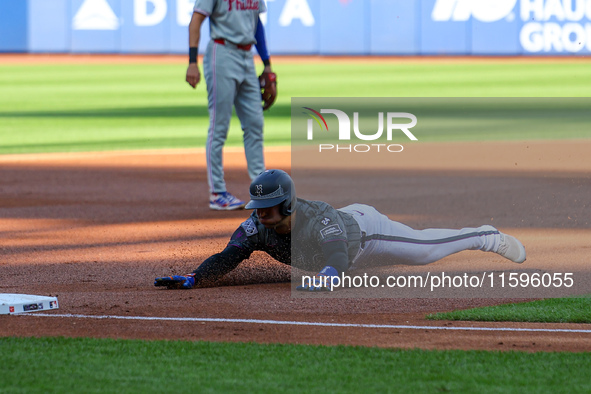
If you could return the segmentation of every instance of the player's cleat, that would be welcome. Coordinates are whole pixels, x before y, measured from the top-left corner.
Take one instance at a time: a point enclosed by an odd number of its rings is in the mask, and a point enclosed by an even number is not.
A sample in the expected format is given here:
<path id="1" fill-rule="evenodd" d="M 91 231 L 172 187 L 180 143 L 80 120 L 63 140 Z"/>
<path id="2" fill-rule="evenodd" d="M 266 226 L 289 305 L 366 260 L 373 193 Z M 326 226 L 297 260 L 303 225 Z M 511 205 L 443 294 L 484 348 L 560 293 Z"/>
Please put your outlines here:
<path id="1" fill-rule="evenodd" d="M 224 192 L 220 193 L 210 193 L 210 202 L 209 207 L 213 210 L 233 210 L 244 209 L 246 202 L 237 198 L 228 192 Z"/>
<path id="2" fill-rule="evenodd" d="M 165 286 L 169 289 L 190 289 L 194 286 L 195 282 L 194 275 L 196 274 L 189 274 L 187 275 L 177 275 L 165 277 L 160 277 L 155 279 L 154 285 L 158 287 L 159 286 Z"/>
<path id="3" fill-rule="evenodd" d="M 333 291 L 333 288 L 337 283 L 334 282 L 340 281 L 338 275 L 338 271 L 334 268 L 330 266 L 327 266 L 322 269 L 322 271 L 315 276 L 310 278 L 308 282 L 296 287 L 296 290 L 301 291 Z"/>
<path id="4" fill-rule="evenodd" d="M 521 242 L 514 237 L 500 232 L 500 243 L 496 252 L 498 254 L 516 263 L 523 263 L 526 259 L 526 253 L 525 248 Z"/>

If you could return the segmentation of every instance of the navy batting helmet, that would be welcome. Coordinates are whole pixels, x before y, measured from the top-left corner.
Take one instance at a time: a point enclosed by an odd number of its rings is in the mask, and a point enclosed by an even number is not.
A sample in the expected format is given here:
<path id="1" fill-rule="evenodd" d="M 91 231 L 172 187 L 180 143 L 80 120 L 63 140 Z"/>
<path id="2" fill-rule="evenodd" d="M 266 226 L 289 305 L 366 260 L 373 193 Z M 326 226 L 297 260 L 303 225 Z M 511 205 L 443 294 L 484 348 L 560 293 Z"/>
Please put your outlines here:
<path id="1" fill-rule="evenodd" d="M 251 199 L 245 208 L 250 209 L 267 208 L 280 205 L 280 213 L 286 217 L 292 214 L 296 199 L 295 186 L 290 176 L 284 171 L 276 169 L 267 170 L 258 175 L 252 182 L 250 186 L 250 197 Z"/>

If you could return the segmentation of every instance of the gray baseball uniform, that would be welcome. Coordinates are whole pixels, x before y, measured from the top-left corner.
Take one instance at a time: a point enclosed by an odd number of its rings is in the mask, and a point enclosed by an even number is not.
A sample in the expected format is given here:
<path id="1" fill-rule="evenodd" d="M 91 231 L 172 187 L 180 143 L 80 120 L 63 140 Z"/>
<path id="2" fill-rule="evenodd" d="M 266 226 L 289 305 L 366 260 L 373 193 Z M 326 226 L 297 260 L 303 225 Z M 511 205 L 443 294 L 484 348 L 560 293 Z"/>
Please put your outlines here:
<path id="1" fill-rule="evenodd" d="M 358 225 L 362 235 L 360 250 L 350 265 L 350 269 L 357 269 L 371 266 L 388 265 L 394 262 L 398 264 L 413 265 L 423 265 L 432 263 L 452 254 L 466 250 L 497 251 L 500 241 L 500 232 L 491 225 L 484 225 L 476 228 L 448 229 L 435 228 L 419 230 L 414 229 L 402 223 L 394 221 L 382 214 L 373 207 L 362 204 L 354 204 L 338 209 L 338 211 L 351 215 Z"/>
<path id="2" fill-rule="evenodd" d="M 314 278 L 320 278 L 321 282 L 304 282 L 296 289 L 309 291 L 332 290 L 332 280 L 350 270 L 394 264 L 425 265 L 464 250 L 478 250 L 496 253 L 516 263 L 523 263 L 526 258 L 525 248 L 517 239 L 501 232 L 489 225 L 474 228 L 417 230 L 388 218 L 373 207 L 362 204 L 354 204 L 338 209 L 322 201 L 313 201 L 296 198 L 295 187 L 290 176 L 282 170 L 267 170 L 255 178 L 250 187 L 251 200 L 245 208 L 254 210 L 252 214 L 233 234 L 226 248 L 221 252 L 211 256 L 190 275 L 155 278 L 155 286 L 166 286 L 170 288 L 188 288 L 214 281 L 236 268 L 240 262 L 248 258 L 255 251 L 263 251 L 279 261 L 307 271 L 321 270 Z"/>
<path id="3" fill-rule="evenodd" d="M 259 14 L 266 11 L 264 0 L 196 0 L 194 11 L 209 17 L 211 39 L 207 46 L 204 56 L 203 67 L 208 93 L 208 106 L 210 121 L 206 146 L 206 154 L 208 181 L 210 192 L 218 193 L 227 191 L 224 177 L 222 152 L 228 133 L 233 106 L 241 123 L 249 176 L 253 179 L 265 169 L 263 151 L 263 115 L 261 103 L 261 91 L 250 46 L 256 43 L 255 35 Z"/>
<path id="4" fill-rule="evenodd" d="M 476 228 L 415 230 L 401 223 L 391 220 L 371 206 L 356 203 L 337 210 L 323 201 L 310 201 L 298 198 L 295 225 L 290 234 L 282 235 L 271 229 L 267 229 L 259 222 L 256 211 L 235 231 L 224 251 L 208 258 L 194 271 L 196 284 L 209 282 L 221 277 L 236 268 L 240 262 L 248 258 L 256 250 L 263 251 L 282 263 L 310 271 L 319 270 L 328 265 L 337 267 L 341 272 L 374 266 L 398 264 L 419 265 L 428 264 L 455 253 L 465 250 L 497 251 L 500 234 L 496 228 L 487 225 Z"/>

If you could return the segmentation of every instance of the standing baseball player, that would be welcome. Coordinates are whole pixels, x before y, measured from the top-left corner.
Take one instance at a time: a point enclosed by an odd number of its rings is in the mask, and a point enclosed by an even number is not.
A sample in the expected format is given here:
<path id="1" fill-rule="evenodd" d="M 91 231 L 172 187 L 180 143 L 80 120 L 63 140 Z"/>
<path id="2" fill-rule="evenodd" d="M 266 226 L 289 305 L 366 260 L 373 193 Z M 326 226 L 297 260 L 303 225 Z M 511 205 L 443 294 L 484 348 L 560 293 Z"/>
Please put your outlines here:
<path id="1" fill-rule="evenodd" d="M 211 38 L 204 54 L 203 65 L 208 95 L 208 108 L 210 119 L 206 148 L 207 176 L 210 194 L 210 208 L 217 210 L 231 210 L 244 208 L 245 202 L 237 198 L 227 191 L 224 177 L 222 152 L 227 137 L 233 106 L 241 123 L 249 176 L 253 180 L 265 167 L 263 153 L 263 111 L 272 105 L 276 97 L 276 76 L 271 69 L 269 53 L 267 49 L 264 29 L 258 14 L 266 11 L 264 0 L 197 0 L 189 27 L 189 64 L 186 75 L 186 80 L 194 89 L 202 77 L 197 62 L 197 57 L 201 26 L 204 20 L 209 17 Z M 251 48 L 254 44 L 264 64 L 264 70 L 260 77 L 257 77 Z"/>
<path id="2" fill-rule="evenodd" d="M 155 286 L 165 286 L 169 288 L 187 288 L 210 284 L 234 269 L 254 251 L 264 251 L 279 262 L 319 273 L 317 283 L 324 283 L 323 287 L 311 284 L 299 286 L 298 290 L 312 291 L 331 290 L 331 280 L 321 280 L 324 276 L 335 277 L 354 269 L 393 264 L 422 265 L 432 263 L 449 255 L 466 250 L 478 250 L 496 253 L 516 263 L 523 263 L 526 258 L 525 248 L 516 238 L 500 232 L 489 224 L 476 228 L 415 230 L 403 224 L 391 220 L 371 206 L 355 204 L 339 209 L 334 208 L 325 202 L 304 200 L 296 197 L 295 187 L 289 175 L 281 170 L 267 170 L 254 179 L 250 187 L 250 201 L 246 208 L 255 210 L 250 217 L 239 226 L 223 251 L 208 258 L 192 274 L 155 278 Z M 292 255 L 291 241 L 306 248 L 295 248 Z"/>

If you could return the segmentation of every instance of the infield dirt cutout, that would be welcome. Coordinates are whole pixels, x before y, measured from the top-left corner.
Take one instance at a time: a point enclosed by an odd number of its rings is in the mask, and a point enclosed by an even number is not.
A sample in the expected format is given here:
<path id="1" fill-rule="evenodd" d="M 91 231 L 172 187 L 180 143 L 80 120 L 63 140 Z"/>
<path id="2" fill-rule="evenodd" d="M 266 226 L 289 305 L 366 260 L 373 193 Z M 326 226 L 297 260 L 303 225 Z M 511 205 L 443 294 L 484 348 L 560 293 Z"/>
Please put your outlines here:
<path id="1" fill-rule="evenodd" d="M 218 287 L 178 291 L 155 288 L 152 280 L 158 276 L 189 273 L 210 255 L 223 249 L 232 233 L 251 211 L 219 212 L 209 210 L 203 150 L 174 150 L 170 151 L 53 154 L 0 156 L 0 292 L 59 296 L 60 310 L 51 313 L 65 314 L 242 319 L 419 326 L 591 329 L 591 325 L 575 324 L 441 322 L 424 320 L 427 313 L 517 301 L 490 299 L 291 299 L 289 268 L 258 252 L 220 282 Z M 397 195 L 383 196 L 395 200 L 396 211 L 383 213 L 416 228 L 470 226 L 490 223 L 522 240 L 528 250 L 528 260 L 542 266 L 572 269 L 589 263 L 591 216 L 589 206 L 591 199 L 591 141 L 572 141 L 421 144 L 420 154 L 409 147 L 404 165 L 387 175 L 404 186 Z M 215 321 L 209 322 L 149 321 L 30 316 L 0 316 L 0 335 L 29 336 L 55 335 L 124 338 L 271 342 L 321 344 L 345 344 L 404 348 L 551 351 L 591 351 L 591 334 L 570 332 L 448 331 L 425 329 L 293 326 Z M 225 159 L 226 179 L 231 192 L 246 200 L 249 182 L 242 149 L 227 149 Z M 434 263 L 433 269 L 454 271 L 494 259 L 500 270 L 512 268 L 512 264 L 491 253 L 463 252 Z M 326 182 L 308 190 L 297 190 L 300 197 L 328 201 L 338 207 L 342 201 L 331 193 L 331 184 Z M 266 150 L 267 168 L 291 169 L 290 150 L 278 148 Z M 352 189 L 350 196 L 363 203 L 365 190 Z"/>

